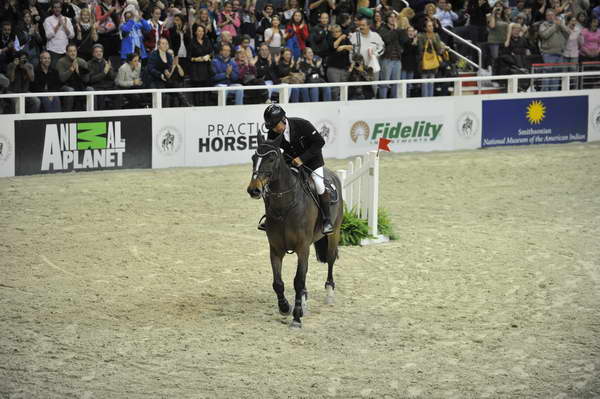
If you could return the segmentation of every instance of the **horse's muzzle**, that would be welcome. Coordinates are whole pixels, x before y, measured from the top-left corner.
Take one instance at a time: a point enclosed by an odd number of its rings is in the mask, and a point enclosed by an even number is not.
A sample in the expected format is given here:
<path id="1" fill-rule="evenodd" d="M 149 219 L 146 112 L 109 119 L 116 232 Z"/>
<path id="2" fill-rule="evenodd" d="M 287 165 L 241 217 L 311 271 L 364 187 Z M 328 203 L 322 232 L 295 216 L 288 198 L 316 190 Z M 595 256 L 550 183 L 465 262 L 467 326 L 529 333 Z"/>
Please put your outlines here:
<path id="1" fill-rule="evenodd" d="M 247 190 L 248 194 L 254 199 L 260 199 L 261 195 L 261 190 L 257 188 L 250 188 L 250 186 Z"/>

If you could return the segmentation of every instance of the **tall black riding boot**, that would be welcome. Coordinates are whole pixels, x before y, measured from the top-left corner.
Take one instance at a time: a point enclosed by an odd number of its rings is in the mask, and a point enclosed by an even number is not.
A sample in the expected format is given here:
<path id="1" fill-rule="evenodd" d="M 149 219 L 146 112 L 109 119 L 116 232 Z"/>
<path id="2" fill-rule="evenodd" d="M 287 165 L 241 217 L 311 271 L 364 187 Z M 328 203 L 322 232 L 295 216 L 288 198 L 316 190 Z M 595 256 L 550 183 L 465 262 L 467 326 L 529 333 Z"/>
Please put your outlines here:
<path id="1" fill-rule="evenodd" d="M 327 235 L 333 233 L 333 227 L 331 222 L 330 209 L 330 194 L 327 190 L 323 194 L 319 195 L 320 203 L 322 212 L 323 220 L 323 234 Z"/>

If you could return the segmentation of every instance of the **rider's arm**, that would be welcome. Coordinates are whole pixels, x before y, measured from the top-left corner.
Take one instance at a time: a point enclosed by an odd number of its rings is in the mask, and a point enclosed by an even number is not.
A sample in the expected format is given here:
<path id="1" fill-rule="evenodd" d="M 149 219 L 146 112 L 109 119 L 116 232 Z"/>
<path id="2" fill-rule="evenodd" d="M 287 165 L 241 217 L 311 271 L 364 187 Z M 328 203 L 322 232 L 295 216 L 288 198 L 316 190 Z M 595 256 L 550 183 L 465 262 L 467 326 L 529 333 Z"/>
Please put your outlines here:
<path id="1" fill-rule="evenodd" d="M 325 143 L 324 139 L 314 126 L 309 121 L 304 121 L 302 128 L 303 135 L 305 143 L 306 151 L 299 156 L 303 163 L 309 162 L 313 158 L 321 154 L 321 150 Z"/>

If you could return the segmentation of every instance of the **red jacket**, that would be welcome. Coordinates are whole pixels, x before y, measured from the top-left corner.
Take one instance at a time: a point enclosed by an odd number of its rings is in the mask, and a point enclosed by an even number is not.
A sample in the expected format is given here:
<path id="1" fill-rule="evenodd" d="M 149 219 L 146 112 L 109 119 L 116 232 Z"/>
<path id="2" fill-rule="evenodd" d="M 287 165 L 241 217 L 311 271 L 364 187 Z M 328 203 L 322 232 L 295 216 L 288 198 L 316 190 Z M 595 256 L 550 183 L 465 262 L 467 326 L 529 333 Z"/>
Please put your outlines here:
<path id="1" fill-rule="evenodd" d="M 306 46 L 306 41 L 309 37 L 309 31 L 306 23 L 302 23 L 301 25 L 296 25 L 291 23 L 286 26 L 286 35 L 287 39 L 286 40 L 290 38 L 295 35 L 297 37 L 301 51 L 305 51 L 304 50 Z"/>

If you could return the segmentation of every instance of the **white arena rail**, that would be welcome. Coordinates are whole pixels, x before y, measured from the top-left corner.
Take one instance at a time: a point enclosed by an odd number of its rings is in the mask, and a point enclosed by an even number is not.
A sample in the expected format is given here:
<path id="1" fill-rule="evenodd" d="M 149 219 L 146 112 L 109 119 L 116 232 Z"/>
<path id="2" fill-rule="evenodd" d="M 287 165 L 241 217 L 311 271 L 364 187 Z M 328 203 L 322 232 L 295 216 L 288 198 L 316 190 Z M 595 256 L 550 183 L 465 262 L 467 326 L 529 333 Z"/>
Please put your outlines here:
<path id="1" fill-rule="evenodd" d="M 354 210 L 359 218 L 368 220 L 368 228 L 369 234 L 373 238 L 360 241 L 362 245 L 388 241 L 389 238 L 379 234 L 378 229 L 378 210 L 379 188 L 379 164 L 378 151 L 370 151 L 363 157 L 356 157 L 354 161 L 350 161 L 346 170 L 337 170 L 336 172 L 342 184 L 342 195 L 346 206 L 348 210 Z"/>
<path id="2" fill-rule="evenodd" d="M 590 81 L 595 77 L 600 83 L 600 71 L 590 71 L 588 72 L 570 72 L 516 75 L 509 75 L 445 78 L 356 82 L 317 83 L 313 84 L 296 84 L 292 85 L 284 84 L 268 86 L 212 87 L 202 88 L 147 89 L 68 92 L 20 93 L 0 95 L 0 99 L 6 99 L 13 98 L 17 99 L 16 114 L 25 114 L 25 97 L 39 97 L 56 96 L 60 97 L 71 96 L 86 97 L 86 112 L 94 111 L 94 96 L 102 95 L 111 96 L 122 94 L 152 94 L 152 108 L 162 108 L 162 94 L 173 93 L 217 92 L 218 100 L 217 106 L 226 106 L 226 92 L 238 90 L 257 90 L 274 89 L 279 92 L 280 104 L 288 103 L 291 88 L 332 87 L 340 87 L 340 101 L 348 101 L 348 88 L 352 86 L 367 86 L 389 84 L 399 84 L 398 99 L 407 98 L 407 85 L 411 84 L 434 83 L 441 83 L 448 82 L 452 83 L 452 96 L 463 96 L 463 82 L 477 82 L 481 84 L 488 82 L 487 87 L 491 86 L 493 81 L 506 82 L 506 94 L 518 93 L 518 80 L 527 80 L 557 78 L 561 78 L 561 88 L 563 92 L 570 90 L 570 79 L 575 78 L 584 78 Z"/>

